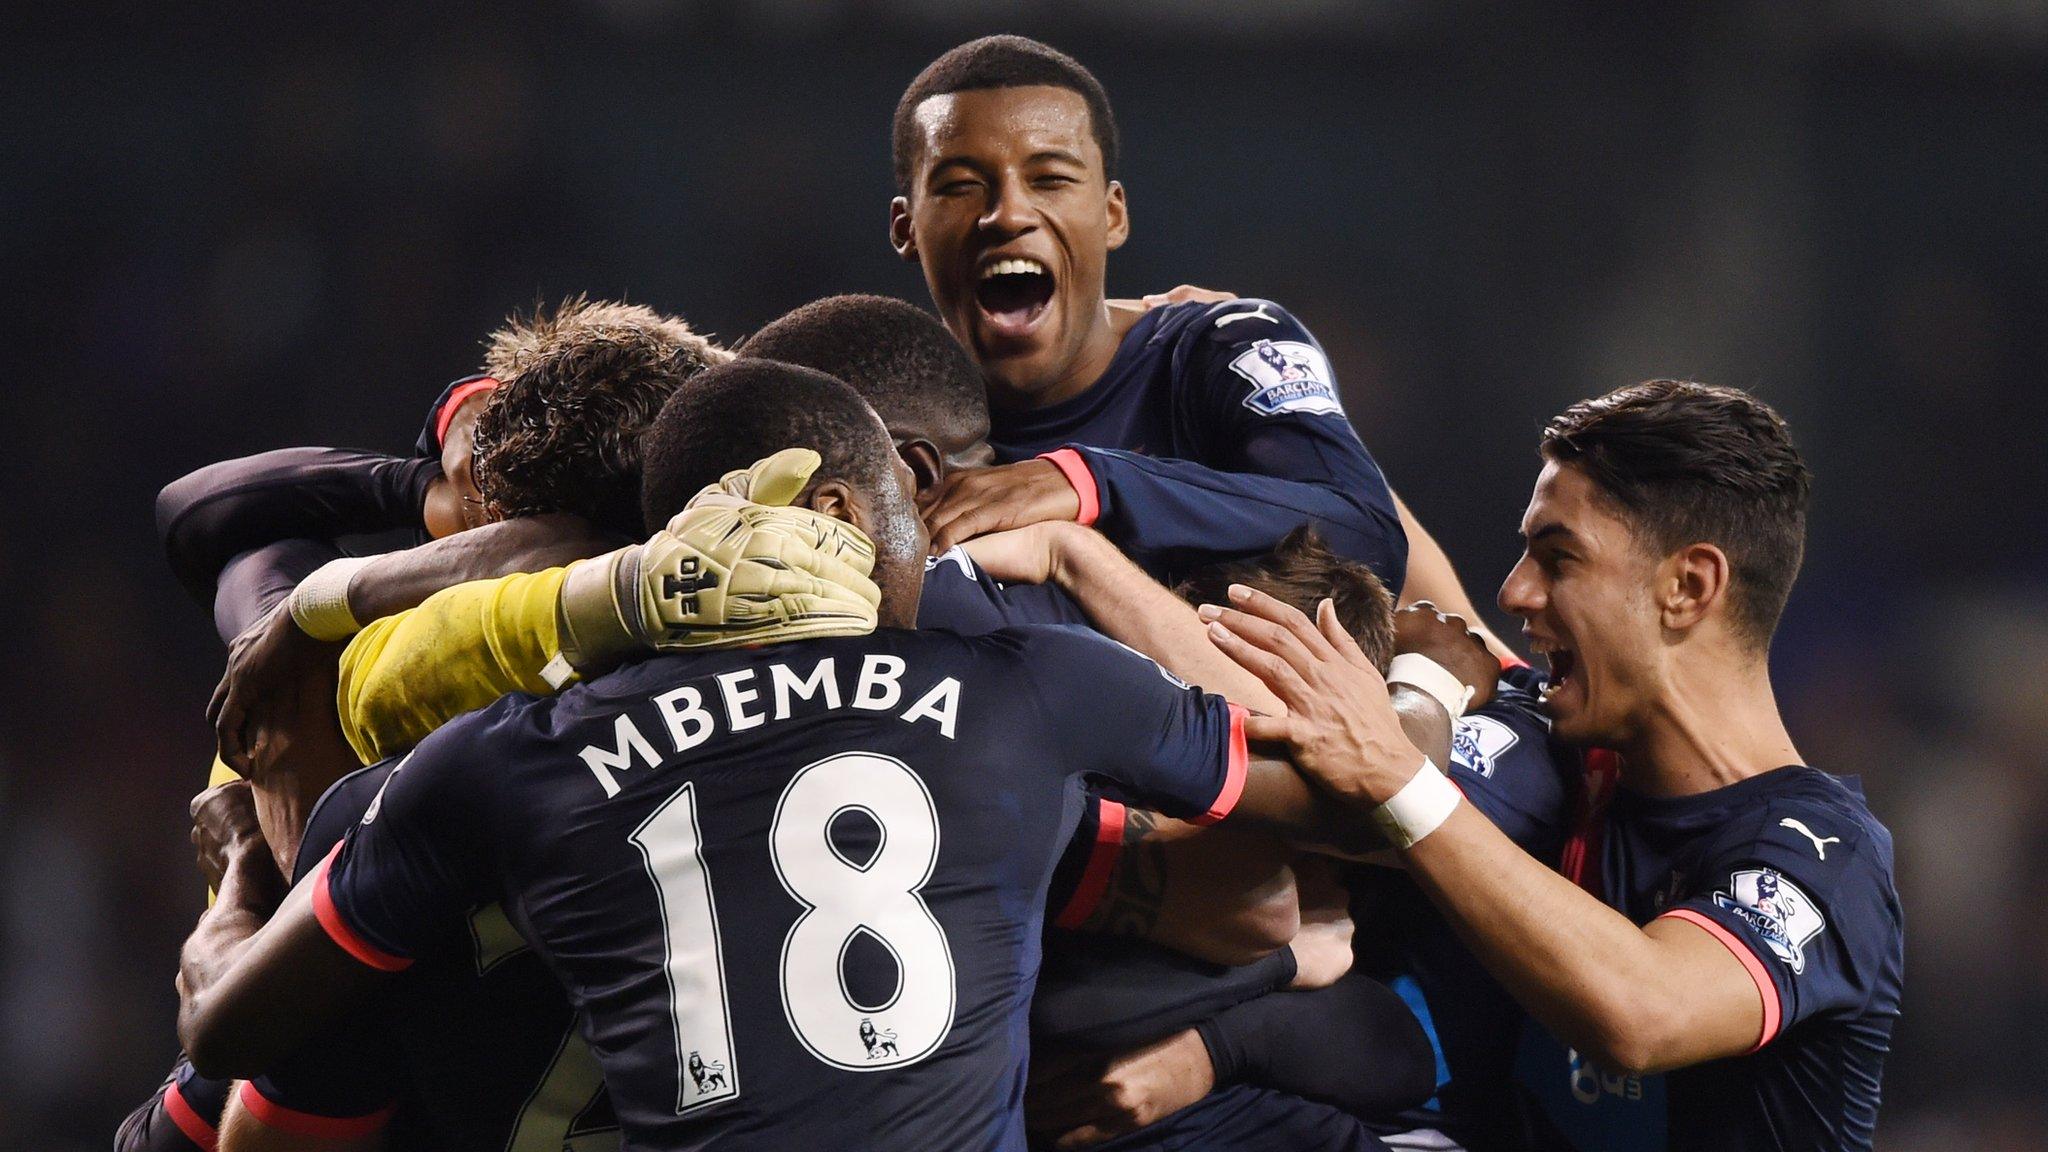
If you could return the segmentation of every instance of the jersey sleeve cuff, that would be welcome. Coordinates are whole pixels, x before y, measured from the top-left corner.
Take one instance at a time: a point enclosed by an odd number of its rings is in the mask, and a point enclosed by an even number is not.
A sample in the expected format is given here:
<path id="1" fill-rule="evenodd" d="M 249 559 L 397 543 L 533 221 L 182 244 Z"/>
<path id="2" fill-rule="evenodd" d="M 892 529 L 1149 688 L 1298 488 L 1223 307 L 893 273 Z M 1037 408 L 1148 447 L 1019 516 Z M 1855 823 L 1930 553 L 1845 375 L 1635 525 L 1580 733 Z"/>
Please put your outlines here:
<path id="1" fill-rule="evenodd" d="M 1079 500 L 1079 511 L 1074 521 L 1084 526 L 1092 526 L 1100 516 L 1100 500 L 1098 484 L 1085 457 L 1076 448 L 1064 447 L 1044 454 L 1038 457 L 1049 461 L 1058 468 L 1073 488 Z"/>
<path id="2" fill-rule="evenodd" d="M 495 389 L 501 384 L 497 379 L 486 376 L 459 385 L 452 390 L 435 415 L 435 439 L 437 444 L 445 445 L 447 432 L 458 409 L 472 396 Z"/>
<path id="3" fill-rule="evenodd" d="M 1126 814 L 1125 806 L 1113 800 L 1101 799 L 1098 803 L 1096 836 L 1082 876 L 1073 893 L 1054 919 L 1055 927 L 1074 930 L 1084 924 L 1100 905 L 1121 852 Z"/>
<path id="4" fill-rule="evenodd" d="M 1676 908 L 1663 913 L 1659 918 L 1671 918 L 1685 921 L 1701 928 L 1723 945 L 1741 963 L 1756 986 L 1761 998 L 1763 1020 L 1759 1040 L 1749 1051 L 1757 1051 L 1774 1039 L 1782 1025 L 1782 1007 L 1779 992 L 1767 969 L 1749 945 L 1725 926 L 1698 911 L 1688 908 Z"/>
<path id="5" fill-rule="evenodd" d="M 163 1100 L 164 1112 L 183 1135 L 204 1152 L 215 1152 L 218 1140 L 217 1127 L 206 1120 L 184 1097 L 175 1079 L 167 1086 Z"/>
<path id="6" fill-rule="evenodd" d="M 395 1110 L 395 1104 L 366 1115 L 350 1117 L 329 1117 L 290 1108 L 266 1098 L 252 1081 L 243 1081 L 239 1090 L 239 1099 L 244 1110 L 265 1126 L 291 1135 L 332 1140 L 361 1138 L 380 1130 L 390 1121 Z"/>
<path id="7" fill-rule="evenodd" d="M 333 900 L 331 890 L 331 867 L 343 844 L 336 844 L 322 860 L 311 879 L 313 905 L 316 919 L 332 940 L 352 957 L 373 968 L 387 972 L 401 971 L 411 966 L 412 959 L 386 952 L 368 941 L 348 923 Z"/>
<path id="8" fill-rule="evenodd" d="M 1249 763 L 1248 745 L 1244 727 L 1249 710 L 1240 705 L 1231 702 L 1228 706 L 1229 725 L 1226 772 L 1224 782 L 1215 799 L 1206 812 L 1193 819 L 1193 823 L 1204 825 L 1220 822 L 1234 809 L 1244 789 Z"/>

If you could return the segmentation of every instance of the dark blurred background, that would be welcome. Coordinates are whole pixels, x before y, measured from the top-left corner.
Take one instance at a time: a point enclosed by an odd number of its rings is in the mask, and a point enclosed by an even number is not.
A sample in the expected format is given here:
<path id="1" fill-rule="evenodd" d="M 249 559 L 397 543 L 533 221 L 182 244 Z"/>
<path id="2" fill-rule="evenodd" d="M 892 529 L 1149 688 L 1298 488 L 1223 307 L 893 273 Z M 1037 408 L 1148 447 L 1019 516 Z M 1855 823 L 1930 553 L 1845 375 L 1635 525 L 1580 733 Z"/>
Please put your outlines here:
<path id="1" fill-rule="evenodd" d="M 438 387 L 477 366 L 480 338 L 508 311 L 582 291 L 654 304 L 729 340 L 822 293 L 872 289 L 927 303 L 920 278 L 886 247 L 889 115 L 903 86 L 938 50 L 990 30 L 1035 33 L 1079 55 L 1108 85 L 1123 129 L 1134 238 L 1111 262 L 1111 291 L 1133 295 L 1187 281 L 1276 298 L 1305 318 L 1329 350 L 1358 430 L 1486 603 L 1512 561 L 1540 423 L 1571 400 L 1657 374 L 1751 387 L 1785 412 L 1819 476 L 1808 560 L 1776 653 L 1781 686 L 1801 748 L 1820 767 L 1862 775 L 1895 837 L 1910 930 L 1908 994 L 1879 1131 L 1885 1149 L 2048 1148 L 2048 692 L 2048 449 L 2048 5 L 2039 0 L 1528 6 L 1320 0 L 1079 2 L 510 0 L 479 18 L 413 6 L 68 7 L 61 26 L 11 23 L 0 52 L 0 221 L 10 359 L 0 383 L 0 617 L 11 645 L 0 748 L 0 1148 L 97 1149 L 173 1059 L 174 949 L 202 905 L 184 818 L 210 749 L 201 712 L 224 655 L 204 612 L 171 581 L 152 532 L 151 497 L 166 480 L 213 459 L 296 443 L 404 449 Z"/>

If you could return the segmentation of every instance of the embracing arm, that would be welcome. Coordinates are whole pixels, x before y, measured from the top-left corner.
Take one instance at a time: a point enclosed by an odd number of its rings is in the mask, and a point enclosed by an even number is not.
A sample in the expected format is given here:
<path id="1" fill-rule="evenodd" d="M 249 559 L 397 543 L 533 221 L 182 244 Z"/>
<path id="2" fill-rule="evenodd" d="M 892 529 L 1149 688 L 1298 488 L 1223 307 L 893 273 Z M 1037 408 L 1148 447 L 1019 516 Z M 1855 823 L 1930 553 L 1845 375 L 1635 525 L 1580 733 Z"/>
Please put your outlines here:
<path id="1" fill-rule="evenodd" d="M 299 538 L 329 540 L 345 535 L 419 525 L 427 485 L 441 474 L 438 460 L 394 457 L 341 449 L 307 447 L 282 449 L 213 464 L 175 480 L 161 491 L 156 502 L 157 525 L 172 568 L 187 589 L 204 603 L 211 601 L 215 577 L 232 556 L 279 540 Z"/>
<path id="2" fill-rule="evenodd" d="M 345 592 L 349 613 L 358 621 L 372 621 L 419 605 L 436 592 L 467 582 L 492 579 L 516 573 L 538 572 L 609 551 L 628 542 L 573 515 L 560 513 L 510 519 L 462 532 L 420 546 L 359 561 L 347 575 Z"/>
<path id="3" fill-rule="evenodd" d="M 1446 818 L 1402 851 L 1408 870 L 1491 971 L 1539 1022 L 1610 1070 L 1642 1074 L 1744 1053 L 1766 1038 L 1764 1003 L 1748 969 L 1721 941 L 1686 919 L 1660 919 L 1639 927 L 1521 849 L 1470 804 L 1453 803 Z M 1253 592 L 1234 598 L 1217 622 L 1217 645 L 1263 678 L 1291 707 L 1287 718 L 1252 718 L 1250 733 L 1288 743 L 1294 762 L 1360 816 L 1379 808 L 1416 779 L 1422 756 L 1396 726 L 1381 678 L 1331 617 L 1314 622 L 1269 597 Z"/>
<path id="4" fill-rule="evenodd" d="M 1763 1003 L 1749 973 L 1730 950 L 1701 927 L 1681 919 L 1661 918 L 1640 927 L 1521 850 L 1471 805 L 1461 805 L 1438 830 L 1406 851 L 1407 868 L 1489 969 L 1539 1021 L 1610 1070 L 1642 1075 L 1751 1051 L 1764 1035 Z"/>
<path id="5" fill-rule="evenodd" d="M 1181 679 L 1261 712 L 1280 711 L 1279 700 L 1257 679 L 1217 652 L 1206 636 L 1206 627 L 1190 606 L 1132 562 L 1107 537 L 1077 524 L 1047 521 L 1021 529 L 980 537 L 964 546 L 975 562 L 997 579 L 1010 582 L 1057 584 L 1079 604 L 1098 631 L 1149 657 Z"/>
<path id="6" fill-rule="evenodd" d="M 213 1079 L 253 1076 L 292 1049 L 370 982 L 377 973 L 336 946 L 315 918 L 312 883 L 302 884 L 285 895 L 285 884 L 257 827 L 247 785 L 237 782 L 209 790 L 194 802 L 195 833 L 203 870 L 216 880 L 217 896 L 181 950 L 177 984 L 180 995 L 179 1034 L 194 1069 Z"/>

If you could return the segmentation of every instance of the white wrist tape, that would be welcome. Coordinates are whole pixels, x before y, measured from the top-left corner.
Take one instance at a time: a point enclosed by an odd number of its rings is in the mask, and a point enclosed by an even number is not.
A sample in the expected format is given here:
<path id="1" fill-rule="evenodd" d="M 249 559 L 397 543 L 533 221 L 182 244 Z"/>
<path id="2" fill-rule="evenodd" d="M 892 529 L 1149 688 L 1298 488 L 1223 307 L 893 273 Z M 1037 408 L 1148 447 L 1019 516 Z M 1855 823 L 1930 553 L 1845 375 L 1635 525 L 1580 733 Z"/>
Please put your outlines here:
<path id="1" fill-rule="evenodd" d="M 1440 827 L 1462 800 L 1462 794 L 1431 760 L 1425 757 L 1420 768 L 1406 785 L 1385 803 L 1372 810 L 1371 817 L 1386 839 L 1397 848 L 1409 848 Z"/>
<path id="2" fill-rule="evenodd" d="M 1385 678 L 1389 684 L 1399 683 L 1408 685 L 1437 699 L 1453 719 L 1460 717 L 1476 691 L 1428 656 L 1418 653 L 1403 653 L 1393 656 Z"/>
<path id="3" fill-rule="evenodd" d="M 329 562 L 313 572 L 298 584 L 287 600 L 288 608 L 294 621 L 308 635 L 321 641 L 338 641 L 347 639 L 360 631 L 362 626 L 352 614 L 348 601 L 348 589 L 354 575 L 374 559 L 370 557 L 343 557 Z"/>

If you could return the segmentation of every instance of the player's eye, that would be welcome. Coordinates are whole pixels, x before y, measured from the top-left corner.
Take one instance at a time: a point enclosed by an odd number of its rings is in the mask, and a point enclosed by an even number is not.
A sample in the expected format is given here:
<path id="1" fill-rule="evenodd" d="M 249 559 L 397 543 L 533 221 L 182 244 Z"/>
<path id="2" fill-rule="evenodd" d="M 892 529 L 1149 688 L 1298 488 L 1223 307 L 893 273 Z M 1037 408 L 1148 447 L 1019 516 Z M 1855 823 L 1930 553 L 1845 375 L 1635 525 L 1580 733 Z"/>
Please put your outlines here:
<path id="1" fill-rule="evenodd" d="M 1063 187 L 1080 183 L 1076 178 L 1061 174 L 1046 174 L 1035 177 L 1032 182 L 1035 187 L 1048 189 Z"/>
<path id="2" fill-rule="evenodd" d="M 979 181 L 968 179 L 948 180 L 939 185 L 936 191 L 937 195 L 950 197 L 970 194 L 981 186 Z"/>

